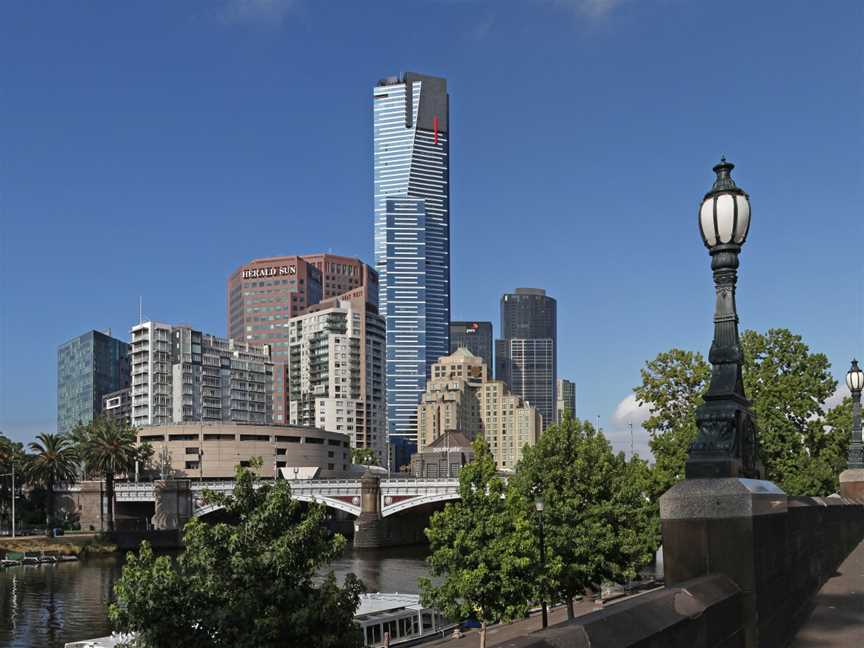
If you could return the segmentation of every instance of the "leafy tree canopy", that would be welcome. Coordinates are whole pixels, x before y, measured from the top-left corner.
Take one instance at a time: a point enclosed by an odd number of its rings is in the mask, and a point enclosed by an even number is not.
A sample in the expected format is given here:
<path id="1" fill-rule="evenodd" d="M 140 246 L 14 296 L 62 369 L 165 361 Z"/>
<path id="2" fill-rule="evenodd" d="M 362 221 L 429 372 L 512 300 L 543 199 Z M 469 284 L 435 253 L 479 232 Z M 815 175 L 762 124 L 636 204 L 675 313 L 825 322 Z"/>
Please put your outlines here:
<path id="1" fill-rule="evenodd" d="M 603 581 L 619 582 L 634 576 L 639 567 L 649 562 L 659 542 L 659 528 L 654 505 L 649 500 L 651 482 L 648 464 L 637 457 L 630 462 L 625 461 L 623 453 L 616 455 L 605 437 L 588 422 L 566 417 L 564 421 L 547 429 L 534 447 L 525 448 L 523 458 L 511 483 L 523 515 L 528 517 L 535 528 L 539 521 L 534 504 L 535 497 L 542 497 L 544 503 L 543 518 L 546 542 L 546 594 L 553 594 L 553 600 L 565 600 L 572 612 L 571 599 L 587 590 L 597 590 Z"/>
<path id="2" fill-rule="evenodd" d="M 184 528 L 185 551 L 173 562 L 167 556 L 155 557 L 145 542 L 138 556 L 131 555 L 115 588 L 117 602 L 110 607 L 109 616 L 119 631 L 136 633 L 140 645 L 150 648 L 236 647 L 360 648 L 363 644 L 362 632 L 353 619 L 363 585 L 350 573 L 341 588 L 331 572 L 323 580 L 314 578 L 317 569 L 337 557 L 344 547 L 344 538 L 326 531 L 324 507 L 304 505 L 292 499 L 288 482 L 258 483 L 250 470 L 239 468 L 234 495 L 207 494 L 207 500 L 222 505 L 233 522 L 210 525 L 193 518 Z"/>
<path id="3" fill-rule="evenodd" d="M 378 465 L 378 459 L 376 454 L 372 448 L 355 448 L 351 450 L 352 459 L 352 463 L 366 465 Z"/>
<path id="4" fill-rule="evenodd" d="M 824 405 L 838 385 L 830 374 L 830 364 L 824 354 L 811 352 L 800 336 L 785 329 L 771 329 L 765 334 L 747 330 L 740 336 L 744 357 L 743 375 L 746 395 L 752 402 L 759 434 L 760 456 L 766 469 L 766 478 L 778 484 L 787 494 L 826 495 L 837 491 L 837 477 L 845 466 L 845 454 L 851 427 L 851 406 L 848 400 L 833 409 Z M 683 477 L 688 448 L 696 436 L 695 411 L 708 385 L 710 367 L 700 354 L 673 349 L 659 355 L 642 369 L 642 384 L 634 389 L 638 401 L 648 405 L 651 415 L 644 425 L 651 436 L 650 445 L 656 460 L 655 497 Z"/>
<path id="5" fill-rule="evenodd" d="M 524 520 L 513 515 L 505 497 L 505 482 L 496 472 L 494 459 L 484 439 L 478 437 L 473 444 L 476 460 L 460 469 L 459 490 L 461 501 L 447 504 L 444 510 L 434 513 L 426 532 L 430 542 L 431 555 L 427 559 L 432 576 L 441 580 L 435 583 L 427 578 L 419 579 L 424 602 L 435 607 L 452 619 L 475 618 L 481 622 L 481 647 L 485 645 L 486 625 L 498 621 L 508 621 L 525 616 L 534 586 L 532 577 L 537 555 L 533 543 L 534 530 L 524 524 Z"/>

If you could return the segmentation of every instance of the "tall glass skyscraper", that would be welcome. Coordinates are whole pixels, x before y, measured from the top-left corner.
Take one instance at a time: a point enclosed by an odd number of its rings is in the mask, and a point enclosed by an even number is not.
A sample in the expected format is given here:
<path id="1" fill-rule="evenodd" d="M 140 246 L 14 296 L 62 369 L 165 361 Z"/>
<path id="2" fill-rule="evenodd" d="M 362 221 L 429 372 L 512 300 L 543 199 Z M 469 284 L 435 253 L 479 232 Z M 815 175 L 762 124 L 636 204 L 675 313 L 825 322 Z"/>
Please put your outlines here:
<path id="1" fill-rule="evenodd" d="M 128 343 L 94 329 L 59 346 L 57 354 L 57 427 L 59 434 L 67 433 L 79 423 L 88 423 L 102 411 L 102 397 L 106 394 L 129 387 L 131 379 Z"/>
<path id="2" fill-rule="evenodd" d="M 449 353 L 450 292 L 449 161 L 449 99 L 445 79 L 408 72 L 401 77 L 390 77 L 379 82 L 373 90 L 375 254 L 380 283 L 380 312 L 386 318 L 388 436 L 416 441 L 416 408 L 425 389 L 427 375 L 435 361 Z"/>

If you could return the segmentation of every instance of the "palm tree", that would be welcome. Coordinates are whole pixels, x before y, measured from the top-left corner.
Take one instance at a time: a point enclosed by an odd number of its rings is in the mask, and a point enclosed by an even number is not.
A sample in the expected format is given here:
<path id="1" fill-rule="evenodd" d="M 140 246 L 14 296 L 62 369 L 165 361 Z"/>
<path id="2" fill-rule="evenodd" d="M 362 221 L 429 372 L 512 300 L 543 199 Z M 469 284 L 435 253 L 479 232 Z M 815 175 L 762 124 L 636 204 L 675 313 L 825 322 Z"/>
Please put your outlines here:
<path id="1" fill-rule="evenodd" d="M 127 421 L 98 417 L 77 433 L 78 445 L 88 473 L 94 473 L 102 475 L 105 481 L 106 495 L 108 499 L 108 531 L 113 532 L 115 527 L 114 512 L 114 479 L 117 474 L 127 474 L 134 469 L 136 461 L 140 461 L 147 448 L 139 448 L 136 444 L 136 430 Z"/>
<path id="2" fill-rule="evenodd" d="M 43 485 L 47 492 L 46 521 L 46 529 L 52 529 L 54 516 L 54 485 L 59 482 L 75 480 L 77 469 L 77 455 L 74 447 L 69 439 L 59 434 L 44 433 L 36 436 L 36 441 L 29 444 L 30 450 L 35 453 L 30 463 L 29 470 L 30 478 L 36 483 Z"/>

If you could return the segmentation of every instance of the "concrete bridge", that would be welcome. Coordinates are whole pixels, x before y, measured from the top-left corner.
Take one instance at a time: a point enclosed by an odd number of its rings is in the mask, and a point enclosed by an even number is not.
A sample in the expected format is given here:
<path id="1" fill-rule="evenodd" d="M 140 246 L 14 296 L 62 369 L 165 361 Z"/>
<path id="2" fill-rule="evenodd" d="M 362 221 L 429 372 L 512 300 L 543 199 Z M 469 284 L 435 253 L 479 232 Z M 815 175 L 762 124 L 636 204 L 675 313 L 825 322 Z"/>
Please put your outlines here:
<path id="1" fill-rule="evenodd" d="M 458 478 L 429 479 L 425 478 L 383 477 L 368 473 L 359 479 L 287 479 L 294 499 L 322 505 L 356 518 L 353 528 L 355 547 L 376 547 L 421 542 L 430 510 L 440 507 L 441 503 L 458 499 Z M 147 519 L 152 515 L 152 527 L 157 530 L 180 529 L 190 517 L 207 517 L 223 508 L 219 505 L 205 502 L 204 491 L 231 493 L 236 485 L 234 481 L 163 480 L 152 482 L 119 482 L 115 484 L 115 512 Z M 102 482 L 97 481 L 58 486 L 59 495 L 75 501 L 71 508 L 81 515 L 82 528 L 102 528 L 107 504 Z M 397 514 L 399 519 L 394 522 L 389 518 Z"/>

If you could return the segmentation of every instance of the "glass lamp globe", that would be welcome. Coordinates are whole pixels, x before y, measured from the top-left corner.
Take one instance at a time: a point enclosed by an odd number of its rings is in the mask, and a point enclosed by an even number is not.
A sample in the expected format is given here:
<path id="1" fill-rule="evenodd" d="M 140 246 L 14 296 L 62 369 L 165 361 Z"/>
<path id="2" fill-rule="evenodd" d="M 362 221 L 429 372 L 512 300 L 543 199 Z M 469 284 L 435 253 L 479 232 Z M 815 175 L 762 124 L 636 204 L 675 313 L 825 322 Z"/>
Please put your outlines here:
<path id="1" fill-rule="evenodd" d="M 864 387 L 864 372 L 858 366 L 857 360 L 853 359 L 850 370 L 847 372 L 846 379 L 847 387 L 852 391 L 861 391 Z"/>
<path id="2" fill-rule="evenodd" d="M 705 196 L 699 210 L 699 228 L 704 243 L 709 249 L 721 245 L 734 245 L 741 246 L 745 242 L 749 228 L 751 215 L 749 197 L 746 192 L 736 186 L 730 175 L 734 165 L 721 158 L 721 162 L 712 168 L 717 177 L 711 190 Z"/>
<path id="3" fill-rule="evenodd" d="M 539 512 L 541 512 L 544 510 L 544 506 L 545 504 L 543 498 L 540 496 L 536 496 L 534 501 L 535 505 L 535 509 Z"/>

